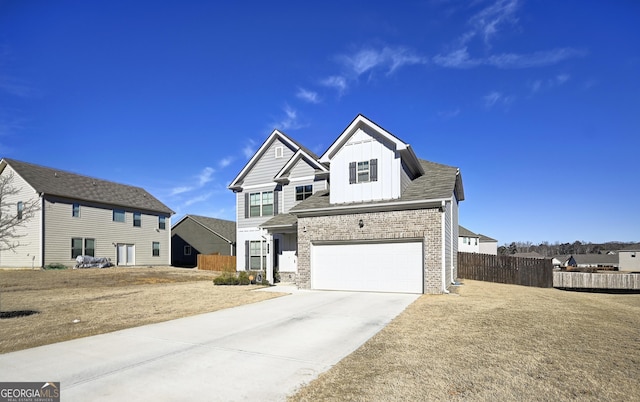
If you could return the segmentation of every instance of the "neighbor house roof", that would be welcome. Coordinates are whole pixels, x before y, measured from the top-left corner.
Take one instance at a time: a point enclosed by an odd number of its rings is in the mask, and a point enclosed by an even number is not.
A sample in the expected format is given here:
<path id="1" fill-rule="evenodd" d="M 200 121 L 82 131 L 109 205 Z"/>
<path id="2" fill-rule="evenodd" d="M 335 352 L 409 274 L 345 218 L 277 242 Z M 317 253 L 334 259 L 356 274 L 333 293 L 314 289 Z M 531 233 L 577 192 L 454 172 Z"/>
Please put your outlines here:
<path id="1" fill-rule="evenodd" d="M 520 252 L 512 254 L 511 255 L 512 257 L 527 258 L 535 258 L 542 259 L 546 258 L 541 254 L 537 252 L 533 251 L 535 252 Z"/>
<path id="2" fill-rule="evenodd" d="M 619 256 L 614 254 L 615 255 L 603 254 L 573 254 L 574 261 L 579 264 L 617 264 L 619 260 Z"/>
<path id="3" fill-rule="evenodd" d="M 291 208 L 290 212 L 296 214 L 318 210 L 337 210 L 364 207 L 378 207 L 383 208 L 405 203 L 431 202 L 438 203 L 442 200 L 451 198 L 454 191 L 462 183 L 459 179 L 459 170 L 455 167 L 440 164 L 424 160 L 420 160 L 421 166 L 426 173 L 412 181 L 407 187 L 400 198 L 391 200 L 383 200 L 353 203 L 337 204 L 330 204 L 329 194 L 328 190 L 319 191 L 297 205 Z M 463 193 L 460 189 L 459 193 Z"/>
<path id="4" fill-rule="evenodd" d="M 4 169 L 6 163 L 39 193 L 46 195 L 62 197 L 74 200 L 94 202 L 136 209 L 173 214 L 173 211 L 141 187 L 126 185 L 47 167 L 12 159 L 4 158 L 0 164 L 0 171 Z"/>
<path id="5" fill-rule="evenodd" d="M 460 225 L 459 226 L 459 231 L 458 233 L 459 237 L 479 237 L 479 235 L 475 233 Z"/>
<path id="6" fill-rule="evenodd" d="M 482 234 L 478 234 L 479 236 L 479 240 L 481 243 L 490 242 L 498 242 L 497 240 Z"/>
<path id="7" fill-rule="evenodd" d="M 227 220 L 202 216 L 187 214 L 172 226 L 172 230 L 185 220 L 190 219 L 196 223 L 230 243 L 236 243 L 236 222 Z"/>

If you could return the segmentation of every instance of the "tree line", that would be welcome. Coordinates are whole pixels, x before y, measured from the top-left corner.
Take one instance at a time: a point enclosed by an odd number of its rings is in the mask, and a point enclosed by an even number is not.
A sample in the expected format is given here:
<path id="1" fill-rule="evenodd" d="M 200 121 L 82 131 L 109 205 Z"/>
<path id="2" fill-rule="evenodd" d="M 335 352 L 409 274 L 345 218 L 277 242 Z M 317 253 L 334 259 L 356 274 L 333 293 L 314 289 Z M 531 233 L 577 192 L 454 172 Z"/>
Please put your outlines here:
<path id="1" fill-rule="evenodd" d="M 558 255 L 583 254 L 605 254 L 610 251 L 615 252 L 619 250 L 635 244 L 631 242 L 617 242 L 615 241 L 603 243 L 596 243 L 577 241 L 570 243 L 562 243 L 558 242 L 552 243 L 544 241 L 538 244 L 534 244 L 528 241 L 523 242 L 514 242 L 507 244 L 498 247 L 498 255 L 511 255 L 517 253 L 536 252 L 545 257 L 550 257 Z"/>

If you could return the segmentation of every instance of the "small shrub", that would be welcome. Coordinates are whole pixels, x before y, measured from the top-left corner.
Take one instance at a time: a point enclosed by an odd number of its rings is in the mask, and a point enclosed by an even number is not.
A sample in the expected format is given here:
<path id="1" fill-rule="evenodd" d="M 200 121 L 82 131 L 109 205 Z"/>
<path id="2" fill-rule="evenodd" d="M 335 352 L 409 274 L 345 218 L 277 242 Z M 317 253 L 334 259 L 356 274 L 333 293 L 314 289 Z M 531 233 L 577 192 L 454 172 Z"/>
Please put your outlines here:
<path id="1" fill-rule="evenodd" d="M 52 263 L 45 266 L 44 267 L 45 270 L 59 270 L 66 269 L 68 268 L 64 265 L 59 263 Z"/>
<path id="2" fill-rule="evenodd" d="M 251 282 L 249 278 L 249 273 L 245 271 L 241 271 L 238 275 L 239 284 L 242 285 L 249 285 Z"/>

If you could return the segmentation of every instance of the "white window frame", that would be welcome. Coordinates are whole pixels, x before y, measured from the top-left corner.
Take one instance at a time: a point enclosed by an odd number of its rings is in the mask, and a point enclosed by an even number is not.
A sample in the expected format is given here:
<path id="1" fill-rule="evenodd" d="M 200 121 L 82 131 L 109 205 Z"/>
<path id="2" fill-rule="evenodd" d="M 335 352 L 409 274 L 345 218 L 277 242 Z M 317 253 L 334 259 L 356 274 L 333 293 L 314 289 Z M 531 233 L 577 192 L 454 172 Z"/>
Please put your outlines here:
<path id="1" fill-rule="evenodd" d="M 158 242 L 154 241 L 153 243 L 152 241 L 152 257 L 160 257 L 160 242 Z M 156 253 L 157 250 L 157 255 Z"/>
<path id="2" fill-rule="evenodd" d="M 356 183 L 366 183 L 371 181 L 370 178 L 370 162 L 371 161 L 368 160 L 364 161 L 360 161 L 356 163 Z M 366 180 L 361 180 L 360 174 L 366 174 Z M 361 170 L 361 166 L 364 167 Z M 367 167 L 365 169 L 364 166 L 365 166 Z"/>
<path id="3" fill-rule="evenodd" d="M 80 218 L 80 204 L 78 203 L 73 203 L 72 206 L 72 217 Z"/>
<path id="4" fill-rule="evenodd" d="M 141 212 L 133 212 L 133 226 L 136 227 L 141 227 L 142 216 Z"/>
<path id="5" fill-rule="evenodd" d="M 267 249 L 265 241 L 256 240 L 258 241 L 250 240 L 249 243 L 249 254 L 247 257 L 249 260 L 249 270 L 262 270 L 266 269 Z M 259 263 L 254 265 L 254 261 L 256 261 Z"/>
<path id="6" fill-rule="evenodd" d="M 257 192 L 249 194 L 249 217 L 274 216 L 275 212 L 275 202 L 274 198 L 277 194 L 273 191 L 267 191 L 263 192 Z M 271 204 L 265 204 L 265 195 L 271 194 Z M 271 213 L 266 215 L 265 211 L 265 206 L 271 206 Z"/>

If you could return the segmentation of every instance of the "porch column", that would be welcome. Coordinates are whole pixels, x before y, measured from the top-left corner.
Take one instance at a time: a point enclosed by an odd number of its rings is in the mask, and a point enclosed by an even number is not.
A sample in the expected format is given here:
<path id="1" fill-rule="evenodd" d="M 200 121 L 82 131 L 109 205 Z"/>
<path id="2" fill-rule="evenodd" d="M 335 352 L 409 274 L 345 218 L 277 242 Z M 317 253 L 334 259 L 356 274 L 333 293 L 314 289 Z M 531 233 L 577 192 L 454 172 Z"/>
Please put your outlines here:
<path id="1" fill-rule="evenodd" d="M 274 273 L 273 260 L 272 253 L 274 252 L 273 241 L 273 234 L 269 232 L 266 238 L 267 245 L 266 268 L 265 266 L 266 272 L 266 279 L 270 284 L 274 284 Z"/>

